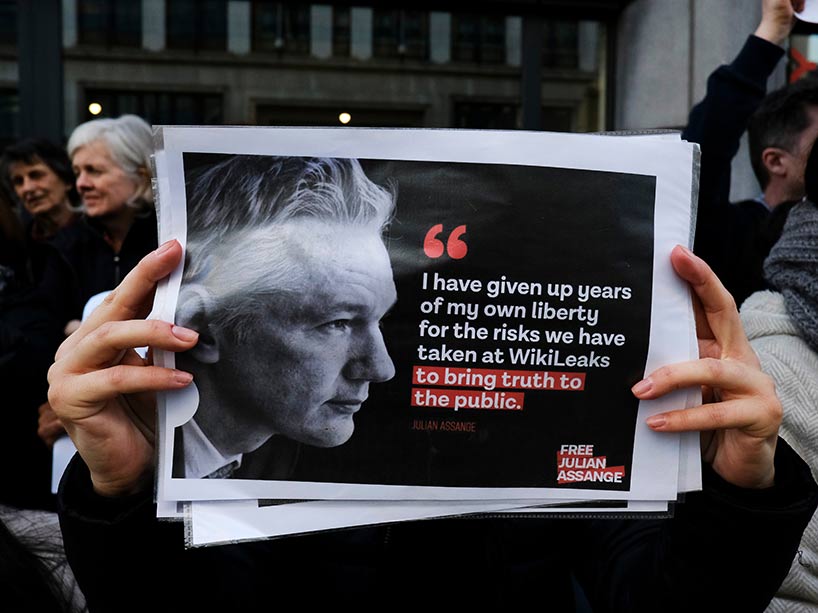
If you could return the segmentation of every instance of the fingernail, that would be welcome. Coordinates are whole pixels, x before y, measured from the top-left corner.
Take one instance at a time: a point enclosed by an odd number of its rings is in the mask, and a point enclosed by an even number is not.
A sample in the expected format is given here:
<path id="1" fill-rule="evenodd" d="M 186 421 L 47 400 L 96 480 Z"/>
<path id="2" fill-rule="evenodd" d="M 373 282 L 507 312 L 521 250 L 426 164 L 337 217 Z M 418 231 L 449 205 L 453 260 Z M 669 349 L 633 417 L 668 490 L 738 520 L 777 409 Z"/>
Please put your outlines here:
<path id="1" fill-rule="evenodd" d="M 198 332 L 182 327 L 174 325 L 171 330 L 173 335 L 181 340 L 186 341 L 192 341 L 198 338 Z"/>
<path id="2" fill-rule="evenodd" d="M 689 257 L 690 257 L 694 255 L 692 251 L 685 246 L 680 244 L 681 245 L 678 245 L 683 252 Z"/>
<path id="3" fill-rule="evenodd" d="M 154 254 L 159 255 L 168 251 L 173 245 L 175 241 L 172 239 L 162 244 L 159 248 L 155 250 Z"/>
<path id="4" fill-rule="evenodd" d="M 660 429 L 664 427 L 667 422 L 666 418 L 662 415 L 657 415 L 651 417 L 646 420 L 648 426 L 654 429 Z"/>
<path id="5" fill-rule="evenodd" d="M 174 372 L 174 380 L 178 383 L 183 385 L 187 385 L 191 383 L 193 379 L 193 375 L 187 372 L 176 370 Z"/>
<path id="6" fill-rule="evenodd" d="M 636 384 L 632 388 L 632 392 L 637 396 L 645 394 L 651 391 L 653 384 L 652 380 L 650 378 L 646 378 Z"/>

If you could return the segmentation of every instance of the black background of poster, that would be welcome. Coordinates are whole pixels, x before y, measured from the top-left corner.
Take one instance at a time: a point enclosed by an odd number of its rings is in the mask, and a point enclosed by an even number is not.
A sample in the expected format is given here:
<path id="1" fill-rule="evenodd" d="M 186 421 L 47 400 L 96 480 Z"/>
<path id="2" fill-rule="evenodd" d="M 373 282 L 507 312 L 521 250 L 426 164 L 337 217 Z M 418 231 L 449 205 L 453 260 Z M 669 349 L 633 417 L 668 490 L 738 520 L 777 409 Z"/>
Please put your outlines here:
<path id="1" fill-rule="evenodd" d="M 629 388 L 643 376 L 648 346 L 651 304 L 655 178 L 651 176 L 542 167 L 442 162 L 359 160 L 367 175 L 379 185 L 393 184 L 397 191 L 397 208 L 387 241 L 399 299 L 383 324 L 384 337 L 397 374 L 390 382 L 370 385 L 370 397 L 355 416 L 355 433 L 345 445 L 327 450 L 302 446 L 293 481 L 487 487 L 557 487 L 556 454 L 562 444 L 594 444 L 594 455 L 606 456 L 608 466 L 626 465 L 626 476 L 622 484 L 584 483 L 558 486 L 628 490 L 637 402 Z M 421 314 L 420 303 L 440 295 L 452 301 L 526 305 L 537 299 L 558 307 L 577 307 L 576 295 L 562 303 L 549 296 L 501 296 L 493 300 L 482 293 L 424 291 L 420 285 L 423 271 L 449 278 L 479 279 L 485 283 L 504 275 L 511 281 L 631 287 L 630 300 L 590 300 L 583 306 L 600 309 L 597 326 L 573 322 L 480 318 L 470 324 L 492 328 L 504 323 L 538 329 L 622 333 L 628 340 L 623 347 L 597 347 L 576 344 L 516 343 L 453 339 L 419 339 L 419 320 L 450 324 L 466 319 Z M 517 411 L 411 407 L 412 366 L 425 364 L 417 358 L 417 345 L 438 346 L 444 341 L 448 347 L 478 350 L 477 363 L 424 362 L 430 366 L 446 366 L 587 372 L 585 391 L 525 391 L 525 409 Z M 608 368 L 550 367 L 480 363 L 481 353 L 499 346 L 557 348 L 562 355 L 597 353 L 611 358 Z M 467 256 L 460 260 L 425 257 L 422 244 L 428 229 L 443 223 L 443 241 L 455 227 L 466 223 Z M 476 433 L 412 430 L 414 420 L 455 420 L 476 422 Z M 185 172 L 225 158 L 214 154 L 185 154 Z"/>

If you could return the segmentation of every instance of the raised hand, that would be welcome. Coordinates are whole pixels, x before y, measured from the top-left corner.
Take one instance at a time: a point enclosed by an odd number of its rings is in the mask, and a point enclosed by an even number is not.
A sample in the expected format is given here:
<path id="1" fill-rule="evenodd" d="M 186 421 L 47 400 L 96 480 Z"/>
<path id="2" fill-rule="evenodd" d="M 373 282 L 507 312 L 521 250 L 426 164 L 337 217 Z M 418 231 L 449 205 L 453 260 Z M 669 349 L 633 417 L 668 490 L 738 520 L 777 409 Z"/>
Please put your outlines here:
<path id="1" fill-rule="evenodd" d="M 780 46 L 787 39 L 795 24 L 796 20 L 795 13 L 803 10 L 806 0 L 762 0 L 762 19 L 754 35 Z"/>

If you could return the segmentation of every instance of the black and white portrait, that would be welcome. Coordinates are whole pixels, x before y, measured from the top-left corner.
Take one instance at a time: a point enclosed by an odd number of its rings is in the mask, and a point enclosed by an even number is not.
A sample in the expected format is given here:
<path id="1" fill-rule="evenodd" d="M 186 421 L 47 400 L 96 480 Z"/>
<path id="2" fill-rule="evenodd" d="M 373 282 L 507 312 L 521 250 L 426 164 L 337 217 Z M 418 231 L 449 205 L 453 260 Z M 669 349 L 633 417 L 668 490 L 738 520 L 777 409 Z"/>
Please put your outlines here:
<path id="1" fill-rule="evenodd" d="M 382 234 L 395 206 L 392 192 L 368 180 L 357 160 L 347 159 L 253 156 L 230 156 L 191 175 L 187 185 L 189 219 L 187 253 L 182 288 L 178 299 L 176 322 L 200 332 L 197 347 L 177 358 L 180 367 L 193 373 L 200 400 L 194 418 L 178 430 L 175 473 L 188 478 L 217 477 L 275 478 L 286 477 L 297 453 L 297 443 L 323 448 L 341 445 L 353 436 L 355 416 L 367 400 L 370 384 L 390 380 L 396 373 L 382 335 L 380 321 L 396 300 L 396 290 Z M 261 474 L 255 474 L 247 458 L 275 436 L 278 449 L 266 453 Z"/>

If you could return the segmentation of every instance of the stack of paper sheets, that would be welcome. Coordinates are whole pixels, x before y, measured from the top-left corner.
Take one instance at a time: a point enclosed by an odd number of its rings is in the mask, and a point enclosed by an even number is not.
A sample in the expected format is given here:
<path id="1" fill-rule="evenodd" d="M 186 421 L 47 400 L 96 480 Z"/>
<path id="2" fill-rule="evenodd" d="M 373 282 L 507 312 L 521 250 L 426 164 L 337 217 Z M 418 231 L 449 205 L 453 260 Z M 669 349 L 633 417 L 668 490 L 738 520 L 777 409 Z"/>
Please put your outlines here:
<path id="1" fill-rule="evenodd" d="M 162 242 L 175 237 L 186 249 L 185 263 L 159 286 L 152 316 L 200 330 L 198 347 L 184 355 L 156 352 L 157 363 L 194 372 L 194 385 L 159 397 L 157 500 L 160 517 L 185 520 L 189 545 L 198 546 L 365 525 L 468 514 L 667 514 L 680 493 L 701 488 L 698 436 L 653 433 L 644 423 L 649 415 L 699 404 L 699 390 L 682 390 L 655 401 L 638 401 L 629 389 L 659 366 L 698 357 L 689 290 L 673 273 L 668 255 L 676 244 L 690 245 L 697 189 L 698 149 L 676 136 L 611 136 L 501 131 L 196 127 L 157 127 L 154 181 Z M 388 223 L 381 233 L 378 208 L 385 206 Z"/>

